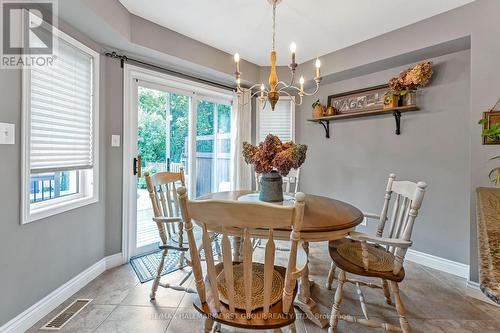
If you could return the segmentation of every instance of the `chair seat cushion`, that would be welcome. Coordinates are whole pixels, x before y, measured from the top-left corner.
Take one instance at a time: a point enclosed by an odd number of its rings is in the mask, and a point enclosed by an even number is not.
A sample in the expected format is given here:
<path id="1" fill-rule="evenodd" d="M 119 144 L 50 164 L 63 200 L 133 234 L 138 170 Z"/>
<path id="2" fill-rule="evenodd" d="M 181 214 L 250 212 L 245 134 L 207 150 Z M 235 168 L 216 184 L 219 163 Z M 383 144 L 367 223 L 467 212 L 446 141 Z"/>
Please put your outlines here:
<path id="1" fill-rule="evenodd" d="M 404 268 L 396 275 L 393 274 L 393 267 L 395 258 L 392 253 L 386 251 L 384 247 L 379 247 L 373 244 L 367 243 L 369 258 L 369 270 L 364 270 L 361 242 L 350 239 L 340 239 L 342 240 L 330 241 L 329 244 L 329 251 L 332 259 L 339 268 L 347 272 L 359 275 L 366 276 L 377 277 L 398 282 L 402 281 L 404 277 Z"/>
<path id="2" fill-rule="evenodd" d="M 206 303 L 201 303 L 197 298 L 193 304 L 196 309 L 202 314 L 211 318 L 215 321 L 219 322 L 224 325 L 249 329 L 271 329 L 285 327 L 293 323 L 296 319 L 293 303 L 288 313 L 283 313 L 283 306 L 281 296 L 278 301 L 270 306 L 268 319 L 264 319 L 264 314 L 261 306 L 252 311 L 251 317 L 247 319 L 245 310 L 236 308 L 234 315 L 230 312 L 228 305 L 225 304 L 221 296 L 221 312 L 217 313 L 214 303 L 214 297 L 207 277 L 205 281 L 206 289 Z M 279 266 L 274 266 L 273 280 L 277 273 L 284 282 L 286 272 L 286 268 Z M 223 274 L 223 264 L 220 263 L 215 266 L 217 274 L 220 278 Z M 238 262 L 233 262 L 233 273 L 236 278 L 236 267 L 242 264 Z M 297 286 L 294 287 L 293 300 L 297 292 Z M 254 265 L 254 269 L 259 266 Z M 252 280 L 255 280 L 255 274 Z M 281 293 L 283 292 L 283 288 L 281 288 Z M 253 289 L 253 294 L 256 292 Z M 243 276 L 240 278 L 243 280 Z"/>
<path id="3" fill-rule="evenodd" d="M 252 294 L 251 298 L 252 302 L 251 306 L 253 310 L 264 307 L 264 265 L 259 263 L 252 263 Z M 246 310 L 244 279 L 244 271 L 243 264 L 233 265 L 234 293 L 234 298 L 235 308 L 242 310 Z M 272 305 L 280 301 L 282 297 L 284 288 L 284 278 L 277 270 L 273 270 L 270 305 Z M 219 292 L 219 297 L 222 302 L 229 306 L 229 293 L 225 279 L 225 273 L 222 269 L 217 278 L 217 285 Z"/>

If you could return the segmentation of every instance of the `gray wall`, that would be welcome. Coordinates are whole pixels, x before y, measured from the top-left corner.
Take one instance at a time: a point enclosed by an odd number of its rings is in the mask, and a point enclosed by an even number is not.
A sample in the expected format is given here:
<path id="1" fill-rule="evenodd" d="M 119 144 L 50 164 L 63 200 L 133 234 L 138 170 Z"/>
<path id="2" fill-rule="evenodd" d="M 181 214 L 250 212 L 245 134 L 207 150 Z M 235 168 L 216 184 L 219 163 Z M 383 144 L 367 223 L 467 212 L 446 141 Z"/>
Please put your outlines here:
<path id="1" fill-rule="evenodd" d="M 122 135 L 123 123 L 123 72 L 119 61 L 105 57 L 104 62 L 105 67 L 103 71 L 105 79 L 106 97 L 105 107 L 106 127 L 106 135 L 103 139 L 108 147 L 106 158 L 106 219 L 106 230 L 105 255 L 108 256 L 121 252 L 122 216 L 122 198 L 123 188 L 122 184 L 123 174 L 123 164 L 122 160 L 123 154 L 122 144 L 118 147 L 111 148 L 111 135 Z"/>
<path id="2" fill-rule="evenodd" d="M 395 135 L 395 121 L 391 115 L 377 116 L 338 121 L 330 123 L 331 139 L 326 139 L 322 125 L 306 121 L 311 115 L 311 105 L 318 97 L 325 104 L 328 95 L 383 84 L 391 77 L 410 66 L 408 65 L 321 86 L 318 96 L 308 97 L 296 112 L 296 141 L 308 145 L 308 156 L 301 173 L 301 191 L 338 198 L 354 204 L 365 212 L 380 213 L 388 175 L 393 172 L 401 179 L 426 181 L 429 185 L 421 212 L 415 228 L 413 249 L 462 263 L 469 264 L 469 229 L 468 178 L 470 173 L 468 144 L 469 139 L 468 113 L 470 86 L 470 52 L 466 50 L 432 59 L 436 73 L 430 85 L 418 92 L 418 103 L 421 109 L 417 112 L 404 113 L 402 117 L 402 132 L 400 136 Z M 374 230 L 377 224 L 372 222 L 369 229 Z"/>
<path id="3" fill-rule="evenodd" d="M 16 145 L 0 145 L 0 175 L 0 257 L 1 272 L 0 277 L 1 294 L 0 301 L 0 326 L 19 314 L 69 280 L 104 257 L 106 245 L 106 229 L 105 218 L 107 154 L 106 135 L 107 120 L 106 113 L 106 84 L 101 84 L 100 119 L 100 133 L 102 140 L 100 144 L 100 202 L 24 225 L 20 225 L 21 149 L 21 74 L 19 70 L 1 69 L 0 74 L 0 121 L 14 123 L 16 127 Z M 97 45 L 67 28 L 65 30 L 91 47 L 98 49 Z"/>

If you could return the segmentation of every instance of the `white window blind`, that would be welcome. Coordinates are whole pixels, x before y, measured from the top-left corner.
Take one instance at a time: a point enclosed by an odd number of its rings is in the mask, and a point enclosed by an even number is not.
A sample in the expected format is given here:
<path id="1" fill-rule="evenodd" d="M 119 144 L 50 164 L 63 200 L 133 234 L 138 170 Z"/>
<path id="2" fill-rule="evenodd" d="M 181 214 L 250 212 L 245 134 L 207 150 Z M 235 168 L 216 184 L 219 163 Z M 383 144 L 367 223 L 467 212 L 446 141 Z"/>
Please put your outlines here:
<path id="1" fill-rule="evenodd" d="M 33 173 L 93 168 L 93 153 L 93 60 L 92 56 L 61 38 L 58 38 L 58 46 L 54 66 L 32 67 L 30 78 L 31 82 L 30 107 L 30 168 Z"/>
<path id="2" fill-rule="evenodd" d="M 259 107 L 258 134 L 257 143 L 262 142 L 268 134 L 272 134 L 278 136 L 281 141 L 285 142 L 293 140 L 293 111 L 291 101 L 288 99 L 282 99 L 276 104 L 274 112 L 272 111 L 269 102 L 264 109 Z"/>

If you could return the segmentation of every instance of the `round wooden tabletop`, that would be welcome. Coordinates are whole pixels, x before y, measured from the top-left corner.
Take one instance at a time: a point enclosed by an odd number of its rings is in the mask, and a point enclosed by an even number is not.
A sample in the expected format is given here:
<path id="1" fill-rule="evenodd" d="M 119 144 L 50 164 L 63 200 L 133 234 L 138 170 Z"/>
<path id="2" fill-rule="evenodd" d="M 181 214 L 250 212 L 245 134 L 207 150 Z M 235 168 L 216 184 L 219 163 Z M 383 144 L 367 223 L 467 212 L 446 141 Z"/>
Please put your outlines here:
<path id="1" fill-rule="evenodd" d="M 306 200 L 302 232 L 313 232 L 336 231 L 354 228 L 363 221 L 363 213 L 355 207 L 347 203 L 334 199 L 316 195 L 306 194 Z M 223 192 L 211 193 L 198 198 L 203 199 L 238 200 L 239 197 L 253 192 L 249 191 L 231 191 L 229 192 Z"/>

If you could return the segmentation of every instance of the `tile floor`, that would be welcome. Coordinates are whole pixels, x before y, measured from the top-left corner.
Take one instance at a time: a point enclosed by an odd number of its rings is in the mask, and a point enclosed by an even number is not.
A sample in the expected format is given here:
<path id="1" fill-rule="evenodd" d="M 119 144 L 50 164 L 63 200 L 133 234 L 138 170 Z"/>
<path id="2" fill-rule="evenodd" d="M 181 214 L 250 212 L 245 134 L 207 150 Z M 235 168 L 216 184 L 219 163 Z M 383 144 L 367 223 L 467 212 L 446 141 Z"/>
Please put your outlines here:
<path id="1" fill-rule="evenodd" d="M 107 271 L 83 288 L 45 318 L 31 328 L 28 332 L 37 332 L 39 328 L 76 298 L 94 298 L 93 302 L 59 332 L 75 332 L 136 333 L 141 332 L 156 333 L 202 332 L 203 321 L 192 306 L 193 295 L 160 288 L 155 302 L 149 302 L 149 292 L 151 283 L 140 284 L 129 264 Z M 500 308 L 465 296 L 465 280 L 445 273 L 408 262 L 406 264 L 407 277 L 401 285 L 403 300 L 406 306 L 410 323 L 414 332 L 450 332 L 457 333 L 474 332 L 487 333 L 500 332 Z M 312 291 L 324 314 L 330 313 L 334 291 L 327 290 L 324 286 L 329 265 L 326 243 L 311 244 L 310 261 L 311 278 L 316 282 Z M 372 319 L 379 318 L 397 324 L 397 315 L 393 307 L 386 305 L 382 294 L 377 290 L 365 288 L 364 293 L 368 303 L 368 312 Z M 361 315 L 354 288 L 347 283 L 342 304 L 342 312 L 354 315 Z M 296 331 L 310 333 L 327 332 L 327 329 L 320 329 L 304 318 L 298 318 Z M 346 324 L 341 322 L 337 332 L 382 332 L 382 330 L 371 330 L 359 325 Z M 164 277 L 164 281 L 178 281 L 182 273 L 178 272 Z M 223 327 L 223 332 L 236 332 L 245 331 Z"/>

